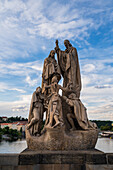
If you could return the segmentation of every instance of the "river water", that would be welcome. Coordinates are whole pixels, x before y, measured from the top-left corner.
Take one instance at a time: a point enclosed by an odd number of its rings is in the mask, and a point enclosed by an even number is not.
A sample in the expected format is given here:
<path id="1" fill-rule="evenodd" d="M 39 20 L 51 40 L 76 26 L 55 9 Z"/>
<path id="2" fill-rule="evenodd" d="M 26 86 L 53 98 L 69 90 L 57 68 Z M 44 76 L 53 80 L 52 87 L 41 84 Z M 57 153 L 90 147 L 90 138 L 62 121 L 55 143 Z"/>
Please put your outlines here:
<path id="1" fill-rule="evenodd" d="M 26 150 L 27 145 L 25 140 L 21 140 L 20 142 L 19 140 L 14 142 L 10 142 L 2 141 L 0 144 L 0 153 L 19 153 L 23 151 L 25 148 Z M 113 139 L 105 138 L 98 138 L 98 140 L 95 148 L 106 153 L 113 153 Z"/>
<path id="2" fill-rule="evenodd" d="M 0 153 L 19 153 L 23 151 L 27 146 L 27 144 L 25 140 L 17 140 L 19 141 L 12 142 L 4 141 L 0 142 Z"/>

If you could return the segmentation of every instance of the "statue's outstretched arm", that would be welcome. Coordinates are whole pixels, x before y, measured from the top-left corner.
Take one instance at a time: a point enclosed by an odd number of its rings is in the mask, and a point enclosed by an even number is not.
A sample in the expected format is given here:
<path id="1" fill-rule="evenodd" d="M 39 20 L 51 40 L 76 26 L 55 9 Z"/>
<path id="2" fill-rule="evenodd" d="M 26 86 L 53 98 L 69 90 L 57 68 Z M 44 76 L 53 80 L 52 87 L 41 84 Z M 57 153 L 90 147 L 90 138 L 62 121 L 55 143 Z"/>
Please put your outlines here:
<path id="1" fill-rule="evenodd" d="M 67 89 L 68 88 L 65 88 L 60 85 L 58 85 L 59 89 L 60 89 L 65 92 Z"/>
<path id="2" fill-rule="evenodd" d="M 45 89 L 51 88 L 51 85 L 45 85 Z"/>

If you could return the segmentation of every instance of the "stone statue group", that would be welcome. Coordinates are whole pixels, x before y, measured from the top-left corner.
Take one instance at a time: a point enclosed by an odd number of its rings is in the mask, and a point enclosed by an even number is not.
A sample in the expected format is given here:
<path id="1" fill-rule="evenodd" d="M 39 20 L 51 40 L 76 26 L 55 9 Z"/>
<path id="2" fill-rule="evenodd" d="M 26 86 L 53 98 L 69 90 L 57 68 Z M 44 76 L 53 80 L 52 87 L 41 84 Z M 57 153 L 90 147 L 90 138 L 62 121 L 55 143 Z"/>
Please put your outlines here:
<path id="1" fill-rule="evenodd" d="M 51 128 L 64 127 L 68 131 L 75 132 L 73 131 L 82 130 L 95 129 L 97 128 L 96 124 L 89 121 L 87 117 L 87 114 L 85 106 L 83 104 L 80 99 L 81 83 L 81 79 L 79 63 L 78 56 L 76 48 L 73 47 L 69 41 L 70 40 L 66 40 L 65 39 L 64 44 L 66 48 L 64 52 L 59 48 L 58 41 L 57 39 L 56 41 L 56 45 L 55 50 L 52 50 L 49 55 L 44 61 L 42 77 L 42 87 L 38 87 L 34 93 L 33 92 L 30 108 L 28 121 L 27 130 L 29 130 L 31 135 L 36 136 L 40 136 L 45 132 L 47 128 Z M 63 88 L 62 86 L 58 84 L 62 76 L 63 78 Z M 46 113 L 46 118 L 44 126 L 43 124 L 43 116 L 45 111 Z M 59 89 L 63 90 L 62 91 L 62 95 L 59 94 Z M 55 56 L 55 52 L 57 55 L 57 60 L 56 62 Z"/>

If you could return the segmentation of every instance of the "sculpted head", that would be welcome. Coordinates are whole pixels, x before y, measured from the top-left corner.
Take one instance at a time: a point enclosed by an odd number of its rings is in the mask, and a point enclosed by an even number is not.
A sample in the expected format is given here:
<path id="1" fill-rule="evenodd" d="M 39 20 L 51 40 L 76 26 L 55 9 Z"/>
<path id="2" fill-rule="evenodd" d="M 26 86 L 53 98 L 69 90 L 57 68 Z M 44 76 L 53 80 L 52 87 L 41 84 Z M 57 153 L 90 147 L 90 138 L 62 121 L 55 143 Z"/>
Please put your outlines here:
<path id="1" fill-rule="evenodd" d="M 42 92 L 42 90 L 40 86 L 36 88 L 36 92 L 37 94 Z"/>
<path id="2" fill-rule="evenodd" d="M 72 100 L 78 99 L 77 98 L 77 97 L 75 93 L 71 93 L 68 98 Z"/>
<path id="3" fill-rule="evenodd" d="M 50 57 L 54 58 L 55 52 L 54 50 L 51 50 L 49 56 Z"/>
<path id="4" fill-rule="evenodd" d="M 57 75 L 56 77 L 55 75 L 52 79 L 52 83 L 58 83 Z"/>
<path id="5" fill-rule="evenodd" d="M 72 90 L 73 88 L 73 83 L 71 82 L 72 83 L 68 83 L 67 86 L 69 90 Z"/>
<path id="6" fill-rule="evenodd" d="M 64 40 L 64 44 L 66 48 L 68 48 L 72 46 L 70 42 L 68 41 L 70 40 Z"/>

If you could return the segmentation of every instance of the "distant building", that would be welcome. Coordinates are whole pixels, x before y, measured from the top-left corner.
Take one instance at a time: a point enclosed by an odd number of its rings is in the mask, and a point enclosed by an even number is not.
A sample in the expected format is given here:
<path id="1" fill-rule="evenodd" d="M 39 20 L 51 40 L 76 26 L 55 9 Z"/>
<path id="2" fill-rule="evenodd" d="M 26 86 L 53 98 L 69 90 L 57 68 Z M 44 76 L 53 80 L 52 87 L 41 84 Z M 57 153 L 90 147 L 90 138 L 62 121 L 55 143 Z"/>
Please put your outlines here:
<path id="1" fill-rule="evenodd" d="M 7 121 L 8 119 L 8 118 L 4 116 L 5 117 L 2 117 L 3 122 L 4 121 Z"/>
<path id="2" fill-rule="evenodd" d="M 21 123 L 17 124 L 17 129 L 19 132 L 22 127 L 22 132 L 26 131 L 25 130 L 26 122 Z"/>
<path id="3" fill-rule="evenodd" d="M 7 127 L 12 128 L 12 124 L 10 123 L 0 123 L 0 127 L 3 128 Z"/>
<path id="4" fill-rule="evenodd" d="M 22 128 L 22 132 L 25 132 L 25 127 L 27 123 L 27 121 L 17 121 L 19 122 L 7 123 L 0 123 L 1 128 L 9 127 L 11 129 L 15 129 L 19 131 L 20 131 L 21 127 Z"/>

